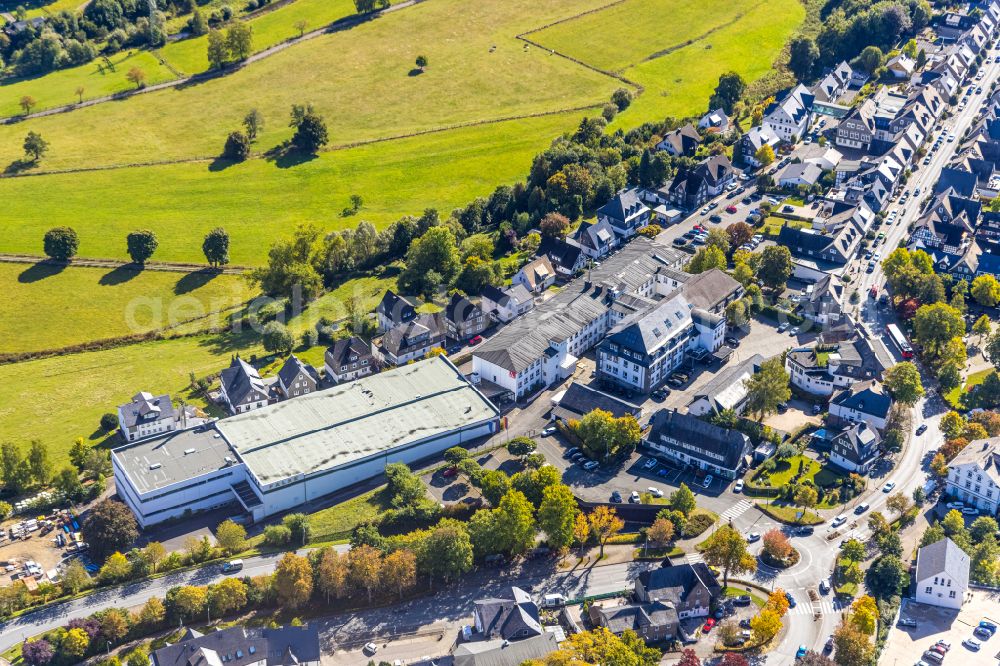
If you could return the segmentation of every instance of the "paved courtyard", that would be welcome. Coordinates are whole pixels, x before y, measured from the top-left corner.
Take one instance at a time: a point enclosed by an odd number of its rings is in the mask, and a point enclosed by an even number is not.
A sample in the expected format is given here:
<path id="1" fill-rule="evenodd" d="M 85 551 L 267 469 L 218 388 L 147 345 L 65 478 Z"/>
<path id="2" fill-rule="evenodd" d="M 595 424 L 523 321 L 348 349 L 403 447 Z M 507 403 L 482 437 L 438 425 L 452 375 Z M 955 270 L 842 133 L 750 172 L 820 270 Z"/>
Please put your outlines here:
<path id="1" fill-rule="evenodd" d="M 1000 661 L 1000 636 L 995 636 L 988 641 L 982 641 L 982 648 L 978 651 L 973 651 L 962 645 L 962 641 L 972 636 L 972 630 L 983 618 L 1000 623 L 1000 594 L 983 591 L 972 591 L 963 607 L 957 611 L 917 603 L 905 599 L 899 617 L 914 619 L 918 625 L 914 628 L 892 627 L 879 663 L 888 664 L 917 664 L 923 653 L 939 640 L 950 642 L 951 646 L 944 663 L 960 664 L 964 666 L 996 666 Z"/>

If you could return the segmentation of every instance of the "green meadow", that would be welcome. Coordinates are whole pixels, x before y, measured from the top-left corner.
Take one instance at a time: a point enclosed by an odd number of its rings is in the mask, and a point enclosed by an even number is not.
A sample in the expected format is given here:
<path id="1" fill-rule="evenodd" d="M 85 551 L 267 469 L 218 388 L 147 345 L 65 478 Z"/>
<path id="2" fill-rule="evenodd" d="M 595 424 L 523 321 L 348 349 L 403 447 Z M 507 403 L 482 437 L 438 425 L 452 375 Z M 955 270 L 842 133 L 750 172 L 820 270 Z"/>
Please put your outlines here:
<path id="1" fill-rule="evenodd" d="M 22 313 L 31 312 L 31 317 L 0 316 L 0 353 L 32 352 L 60 348 L 92 341 L 164 329 L 186 329 L 222 324 L 221 320 L 207 315 L 227 311 L 251 298 L 251 292 L 243 277 L 200 272 L 189 274 L 125 268 L 107 269 L 76 267 L 62 268 L 44 265 L 1 263 L 0 268 L 0 283 L 3 287 L 5 312 Z"/>

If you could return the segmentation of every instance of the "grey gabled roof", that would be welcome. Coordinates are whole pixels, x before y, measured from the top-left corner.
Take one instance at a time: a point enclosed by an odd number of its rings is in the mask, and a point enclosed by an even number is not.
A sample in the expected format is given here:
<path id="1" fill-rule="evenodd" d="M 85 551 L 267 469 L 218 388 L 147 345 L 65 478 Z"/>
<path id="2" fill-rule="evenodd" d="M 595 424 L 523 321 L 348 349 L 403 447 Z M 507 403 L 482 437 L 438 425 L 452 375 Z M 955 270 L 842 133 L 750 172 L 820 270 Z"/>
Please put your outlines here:
<path id="1" fill-rule="evenodd" d="M 290 386 L 295 379 L 300 373 L 304 373 L 311 377 L 315 383 L 319 383 L 319 376 L 316 370 L 310 365 L 301 361 L 294 354 L 290 354 L 279 371 L 278 376 L 280 384 L 285 387 Z"/>
<path id="2" fill-rule="evenodd" d="M 614 327 L 607 335 L 608 342 L 642 354 L 652 354 L 656 348 L 666 341 L 685 331 L 691 323 L 691 306 L 678 291 L 666 298 L 652 309 L 638 313 L 625 319 Z"/>
<path id="3" fill-rule="evenodd" d="M 543 632 L 539 617 L 538 607 L 524 590 L 513 586 L 509 589 L 509 596 L 481 599 L 474 602 L 476 612 L 481 620 L 484 634 L 491 637 L 498 636 L 505 639 L 513 640 L 525 637 L 525 631 L 529 635 L 539 635 Z"/>
<path id="4" fill-rule="evenodd" d="M 684 453 L 727 469 L 737 469 L 750 447 L 750 440 L 745 434 L 733 429 L 725 429 L 691 415 L 668 409 L 662 409 L 654 415 L 652 428 L 648 440 L 660 446 L 677 446 L 670 442 L 664 441 L 663 437 L 685 443 L 707 452 L 705 455 L 691 448 L 683 448 Z"/>
<path id="5" fill-rule="evenodd" d="M 968 579 L 969 563 L 970 557 L 950 538 L 946 537 L 938 541 L 918 549 L 916 579 L 918 583 L 928 578 L 946 573 L 950 575 L 957 575 L 961 578 L 964 571 L 964 580 Z"/>
<path id="6" fill-rule="evenodd" d="M 456 292 L 452 297 L 445 309 L 446 318 L 450 321 L 457 324 L 462 322 L 466 322 L 484 315 L 479 306 L 475 304 L 466 297 Z"/>
<path id="7" fill-rule="evenodd" d="M 693 564 L 687 563 L 662 567 L 655 569 L 643 571 L 638 577 L 648 599 L 657 599 L 662 602 L 670 602 L 677 606 L 681 605 L 691 591 L 701 583 L 706 587 L 713 598 L 721 593 L 721 587 L 705 563 L 700 562 Z"/>
<path id="8" fill-rule="evenodd" d="M 741 291 L 742 287 L 739 282 L 734 279 L 724 271 L 714 268 L 713 269 L 694 275 L 685 280 L 681 290 L 684 297 L 692 307 L 710 311 L 714 310 L 727 296 Z"/>
<path id="9" fill-rule="evenodd" d="M 574 418 L 578 418 L 596 409 L 607 411 L 617 418 L 630 414 L 638 417 L 642 409 L 628 403 L 579 383 L 574 382 L 565 391 L 558 404 L 559 408 L 577 414 Z"/>
<path id="10" fill-rule="evenodd" d="M 350 362 L 352 356 L 359 360 L 363 358 L 367 358 L 372 356 L 370 345 L 358 336 L 352 336 L 350 337 L 336 340 L 326 351 L 325 356 L 326 360 L 332 368 L 336 369 Z"/>
<path id="11" fill-rule="evenodd" d="M 152 422 L 173 417 L 174 409 L 169 395 L 165 394 L 155 397 L 147 392 L 142 392 L 133 397 L 132 402 L 120 406 L 125 427 L 132 427 L 140 423 Z"/>
<path id="12" fill-rule="evenodd" d="M 318 628 L 314 625 L 268 628 L 234 627 L 201 635 L 193 631 L 183 640 L 155 651 L 151 655 L 153 666 L 193 666 L 213 663 L 216 659 L 227 666 L 243 666 L 264 660 L 267 666 L 288 666 L 305 662 L 319 662 L 320 650 Z"/>
<path id="13" fill-rule="evenodd" d="M 873 382 L 863 382 L 844 389 L 834 396 L 830 403 L 883 419 L 887 417 L 892 404 L 892 399 Z"/>
<path id="14" fill-rule="evenodd" d="M 713 401 L 718 409 L 731 409 L 746 396 L 745 379 L 758 371 L 765 358 L 760 354 L 754 354 L 745 360 L 729 367 L 718 373 L 699 391 L 692 396 L 692 402 L 704 398 Z"/>
<path id="15" fill-rule="evenodd" d="M 376 312 L 384 315 L 393 321 L 397 323 L 408 321 L 416 317 L 416 311 L 414 305 L 409 301 L 403 297 L 398 295 L 391 290 L 387 290 L 377 307 Z"/>
<path id="16" fill-rule="evenodd" d="M 600 216 L 606 216 L 611 219 L 623 222 L 645 209 L 645 205 L 639 198 L 637 189 L 632 188 L 624 190 L 613 197 L 596 212 Z"/>
<path id="17" fill-rule="evenodd" d="M 558 649 L 556 633 L 546 631 L 541 635 L 518 641 L 506 641 L 502 639 L 466 642 L 456 646 L 453 655 L 453 666 L 517 666 L 523 662 L 542 658 Z M 446 663 L 447 657 L 441 663 Z"/>
<path id="18" fill-rule="evenodd" d="M 877 454 L 880 438 L 875 430 L 868 426 L 866 422 L 862 421 L 853 425 L 837 435 L 834 439 L 835 443 L 846 447 L 847 453 L 844 457 L 854 463 L 861 464 L 870 459 Z"/>
<path id="19" fill-rule="evenodd" d="M 231 403 L 235 405 L 258 400 L 267 400 L 269 393 L 267 386 L 255 368 L 240 357 L 235 357 L 229 368 L 224 369 L 220 376 L 220 380 Z"/>

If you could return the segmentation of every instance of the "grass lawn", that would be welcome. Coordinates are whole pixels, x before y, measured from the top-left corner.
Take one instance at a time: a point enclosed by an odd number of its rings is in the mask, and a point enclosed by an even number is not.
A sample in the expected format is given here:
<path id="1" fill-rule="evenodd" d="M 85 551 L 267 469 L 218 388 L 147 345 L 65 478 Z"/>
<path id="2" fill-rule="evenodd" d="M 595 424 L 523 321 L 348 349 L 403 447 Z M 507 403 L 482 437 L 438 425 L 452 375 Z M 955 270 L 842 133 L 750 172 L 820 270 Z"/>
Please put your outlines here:
<path id="1" fill-rule="evenodd" d="M 633 102 L 627 111 L 619 115 L 611 125 L 611 129 L 632 127 L 642 123 L 659 121 L 668 116 L 683 116 L 705 113 L 707 102 L 718 82 L 719 75 L 728 71 L 737 71 L 748 81 L 753 81 L 772 71 L 774 62 L 788 40 L 804 19 L 805 10 L 798 0 L 771 0 L 765 3 L 757 3 L 737 22 L 720 29 L 705 38 L 667 55 L 643 62 L 624 71 L 623 75 L 645 87 L 645 92 Z M 632 28 L 643 20 L 633 21 Z"/>
<path id="2" fill-rule="evenodd" d="M 45 443 L 57 465 L 67 459 L 67 451 L 76 437 L 83 436 L 92 441 L 100 441 L 104 434 L 97 431 L 100 416 L 126 401 L 138 391 L 167 392 L 175 399 L 183 397 L 191 404 L 205 404 L 187 396 L 188 372 L 201 376 L 220 371 L 227 366 L 232 354 L 239 353 L 245 357 L 263 352 L 249 336 L 238 338 L 230 336 L 205 335 L 138 344 L 115 349 L 49 358 L 0 366 L 0 430 L 4 439 L 24 445 L 35 438 Z"/>
<path id="3" fill-rule="evenodd" d="M 737 597 L 749 594 L 751 600 L 757 607 L 761 608 L 766 605 L 766 599 L 760 596 L 759 597 L 759 592 L 748 589 L 740 588 L 730 586 L 723 588 L 723 593 L 725 597 Z"/>
<path id="4" fill-rule="evenodd" d="M 514 35 L 523 30 L 570 13 L 580 4 L 575 0 L 551 0 L 543 6 L 528 0 L 468 4 L 459 0 L 436 0 L 411 7 L 345 31 L 313 39 L 219 79 L 138 96 L 119 104 L 105 104 L 0 128 L 0 165 L 21 157 L 21 142 L 27 130 L 39 131 L 52 145 L 41 166 L 51 169 L 129 164 L 220 155 L 227 134 L 238 127 L 249 108 L 258 108 L 266 121 L 256 149 L 268 150 L 293 135 L 287 121 L 291 104 L 310 102 L 327 121 L 331 147 L 467 123 L 604 103 L 621 82 L 534 48 L 525 51 Z M 415 54 L 426 54 L 430 63 L 425 73 L 411 76 Z"/>
<path id="5" fill-rule="evenodd" d="M 373 518 L 390 507 L 383 497 L 384 486 L 347 501 L 309 515 L 309 523 L 311 530 L 310 545 L 348 541 L 355 526 Z"/>
<path id="6" fill-rule="evenodd" d="M 42 16 L 52 14 L 56 14 L 64 10 L 74 11 L 80 8 L 87 3 L 83 0 L 0 0 L 0 11 L 6 12 L 15 13 L 18 7 L 24 7 L 29 18 L 37 16 Z"/>
<path id="7" fill-rule="evenodd" d="M 782 226 L 788 226 L 794 228 L 810 228 L 811 224 L 807 221 L 786 219 L 777 217 L 769 217 L 764 222 L 763 233 L 767 236 L 776 236 L 780 233 Z"/>
<path id="8" fill-rule="evenodd" d="M 293 37 L 299 37 L 299 31 L 296 25 L 299 21 L 305 21 L 306 25 L 305 31 L 309 32 L 345 17 L 356 13 L 353 0 L 296 0 L 290 4 L 247 21 L 252 28 L 254 52 L 259 52 Z M 175 68 L 187 74 L 201 73 L 208 69 L 207 50 L 207 35 L 169 43 L 161 49 L 162 56 Z"/>
<path id="9" fill-rule="evenodd" d="M 498 184 L 523 179 L 539 149 L 574 123 L 579 114 L 570 113 L 460 129 L 322 154 L 317 158 L 286 169 L 266 160 L 254 160 L 222 170 L 212 170 L 207 162 L 5 179 L 0 180 L 0 195 L 5 202 L 4 233 L 0 233 L 0 252 L 40 254 L 41 239 L 47 229 L 62 223 L 73 226 L 81 236 L 80 256 L 125 258 L 124 236 L 141 224 L 157 231 L 159 241 L 157 260 L 204 262 L 200 244 L 203 235 L 216 226 L 224 226 L 231 235 L 231 259 L 234 264 L 261 264 L 272 241 L 291 232 L 297 223 L 315 223 L 329 230 L 355 225 L 361 218 L 382 227 L 406 214 L 419 214 L 424 208 L 433 207 L 445 212 L 491 192 Z M 354 192 L 365 197 L 360 214 L 349 218 L 339 216 Z"/>
<path id="10" fill-rule="evenodd" d="M 660 52 L 680 47 L 689 41 L 736 19 L 760 0 L 710 0 L 706 2 L 694 3 L 683 0 L 626 0 L 596 12 L 587 13 L 532 34 L 528 37 L 545 46 L 577 58 L 603 70 L 620 72 Z"/>
<path id="11" fill-rule="evenodd" d="M 131 68 L 138 67 L 147 75 L 146 84 L 151 85 L 176 78 L 174 74 L 151 53 L 143 50 L 125 51 L 110 57 L 114 70 L 109 69 L 101 58 L 80 66 L 54 71 L 43 76 L 18 79 L 5 79 L 0 82 L 0 116 L 15 116 L 23 112 L 19 102 L 24 95 L 35 97 L 37 104 L 32 111 L 75 103 L 79 100 L 76 88 L 83 87 L 83 100 L 104 96 L 135 88 L 125 77 Z"/>
<path id="12" fill-rule="evenodd" d="M 956 408 L 962 408 L 961 402 L 964 395 L 983 382 L 988 375 L 993 371 L 993 368 L 989 368 L 970 374 L 966 379 L 964 385 L 954 388 L 945 395 L 945 400 L 952 406 Z"/>
<path id="13" fill-rule="evenodd" d="M 766 502 L 757 502 L 757 507 L 766 514 L 780 521 L 788 524 L 805 525 L 815 525 L 823 522 L 823 518 L 813 511 L 806 511 L 802 518 L 797 518 L 797 513 L 803 509 L 799 507 L 778 503 L 770 504 Z"/>
<path id="14" fill-rule="evenodd" d="M 60 348 L 85 342 L 145 332 L 200 318 L 211 312 L 224 311 L 250 298 L 250 289 L 241 277 L 229 275 L 193 275 L 165 272 L 71 267 L 62 270 L 55 267 L 0 263 L 0 282 L 4 289 L 4 308 L 11 313 L 31 313 L 31 316 L 0 317 L 0 352 L 21 352 Z M 199 327 L 222 323 L 211 316 L 195 325 Z"/>

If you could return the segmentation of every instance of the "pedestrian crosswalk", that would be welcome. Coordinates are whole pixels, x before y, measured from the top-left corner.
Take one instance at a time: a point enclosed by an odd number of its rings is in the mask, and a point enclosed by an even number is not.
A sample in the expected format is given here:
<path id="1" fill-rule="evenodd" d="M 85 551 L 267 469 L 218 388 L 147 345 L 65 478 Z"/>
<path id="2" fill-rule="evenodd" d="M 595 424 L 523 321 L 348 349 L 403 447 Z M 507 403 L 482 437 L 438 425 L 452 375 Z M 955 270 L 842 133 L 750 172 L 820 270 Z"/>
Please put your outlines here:
<path id="1" fill-rule="evenodd" d="M 740 516 L 753 506 L 752 503 L 746 500 L 741 500 L 729 508 L 720 515 L 720 520 L 723 522 L 733 520 Z"/>
<path id="2" fill-rule="evenodd" d="M 789 615 L 810 615 L 818 614 L 822 615 L 839 612 L 848 605 L 834 599 L 823 599 L 815 601 L 803 601 L 796 598 L 797 603 L 796 607 L 788 610 Z"/>
<path id="3" fill-rule="evenodd" d="M 685 559 L 688 564 L 694 564 L 704 562 L 704 559 L 701 553 L 696 551 L 685 555 Z"/>

